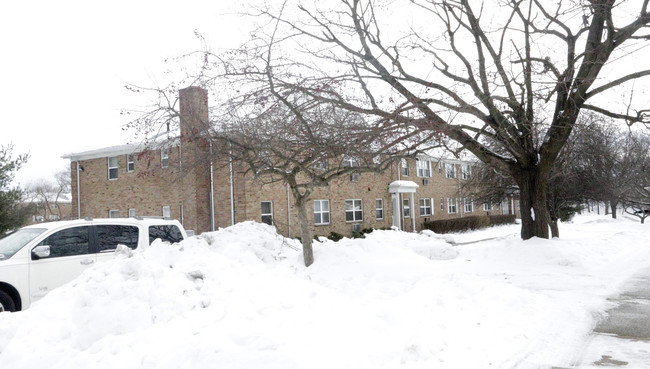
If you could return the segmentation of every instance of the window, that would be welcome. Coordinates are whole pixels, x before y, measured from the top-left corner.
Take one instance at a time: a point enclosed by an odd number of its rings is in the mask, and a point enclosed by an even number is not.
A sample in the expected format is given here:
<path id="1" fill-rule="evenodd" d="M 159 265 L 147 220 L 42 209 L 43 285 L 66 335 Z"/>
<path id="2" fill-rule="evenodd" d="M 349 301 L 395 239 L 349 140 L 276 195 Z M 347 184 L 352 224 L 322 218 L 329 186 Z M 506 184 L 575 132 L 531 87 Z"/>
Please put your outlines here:
<path id="1" fill-rule="evenodd" d="M 473 201 L 470 199 L 465 198 L 464 201 L 464 211 L 467 212 L 473 212 Z"/>
<path id="2" fill-rule="evenodd" d="M 318 170 L 327 171 L 329 168 L 327 159 L 323 158 L 314 162 L 312 166 L 313 168 Z"/>
<path id="3" fill-rule="evenodd" d="M 402 160 L 401 158 L 401 175 L 404 176 L 408 176 L 409 174 L 408 168 L 408 164 L 407 160 L 403 158 Z"/>
<path id="4" fill-rule="evenodd" d="M 462 171 L 461 175 L 463 180 L 467 180 L 470 179 L 471 175 L 471 169 L 470 165 L 462 165 Z"/>
<path id="5" fill-rule="evenodd" d="M 358 182 L 360 177 L 360 174 L 356 172 L 352 173 L 351 173 L 350 177 L 350 181 L 353 182 Z"/>
<path id="6" fill-rule="evenodd" d="M 314 225 L 325 225 L 330 223 L 330 211 L 329 200 L 314 200 Z"/>
<path id="7" fill-rule="evenodd" d="M 109 210 L 109 218 L 118 218 L 120 217 L 119 210 Z"/>
<path id="8" fill-rule="evenodd" d="M 174 243 L 179 242 L 183 240 L 183 236 L 178 227 L 174 225 L 155 225 L 149 227 L 149 239 L 150 245 L 155 239 L 160 239 L 165 242 Z"/>
<path id="9" fill-rule="evenodd" d="M 108 160 L 108 178 L 109 180 L 113 180 L 118 179 L 118 157 L 109 157 Z"/>
<path id="10" fill-rule="evenodd" d="M 134 170 L 134 155 L 132 154 L 127 154 L 126 158 L 127 160 L 127 172 L 133 172 Z"/>
<path id="11" fill-rule="evenodd" d="M 383 199 L 376 199 L 376 219 L 378 220 L 382 220 L 384 216 L 383 205 Z"/>
<path id="12" fill-rule="evenodd" d="M 440 200 L 440 210 L 442 211 L 446 210 L 444 208 L 444 200 L 442 197 Z"/>
<path id="13" fill-rule="evenodd" d="M 98 249 L 99 252 L 107 252 L 114 251 L 119 243 L 133 249 L 137 248 L 139 235 L 139 230 L 137 226 L 119 225 L 97 225 L 96 228 L 97 233 Z"/>
<path id="14" fill-rule="evenodd" d="M 265 223 L 269 225 L 273 225 L 273 205 L 272 201 L 262 201 L 261 204 L 261 219 L 262 223 Z"/>
<path id="15" fill-rule="evenodd" d="M 346 222 L 359 222 L 363 220 L 363 216 L 362 199 L 353 199 L 351 200 L 345 200 Z"/>
<path id="16" fill-rule="evenodd" d="M 445 166 L 446 178 L 456 178 L 456 168 L 454 164 L 446 163 L 445 162 Z"/>
<path id="17" fill-rule="evenodd" d="M 491 211 L 492 209 L 492 204 L 487 202 L 484 202 L 483 205 L 483 210 L 486 211 Z"/>
<path id="18" fill-rule="evenodd" d="M 410 217 L 410 204 L 409 199 L 405 198 L 403 200 L 403 216 L 406 217 Z"/>
<path id="19" fill-rule="evenodd" d="M 39 243 L 39 246 L 50 246 L 50 253 L 49 258 L 89 254 L 89 226 L 80 226 L 59 231 L 51 235 Z"/>
<path id="20" fill-rule="evenodd" d="M 457 199 L 449 198 L 447 198 L 448 212 L 449 214 L 453 214 L 457 213 Z"/>
<path id="21" fill-rule="evenodd" d="M 171 216 L 170 206 L 163 206 L 162 209 L 162 214 L 163 218 L 170 218 Z"/>
<path id="22" fill-rule="evenodd" d="M 343 166 L 346 167 L 359 167 L 360 165 L 360 161 L 359 157 L 353 156 L 349 156 L 345 155 L 343 158 Z"/>
<path id="23" fill-rule="evenodd" d="M 428 161 L 422 160 L 418 160 L 416 161 L 417 169 L 417 176 L 420 177 L 430 177 L 431 175 L 430 166 L 430 162 Z"/>
<path id="24" fill-rule="evenodd" d="M 136 210 L 132 208 L 128 210 L 128 216 L 131 217 L 135 217 L 136 215 Z"/>
<path id="25" fill-rule="evenodd" d="M 161 167 L 163 168 L 167 168 L 169 164 L 169 150 L 167 149 L 162 149 L 161 152 Z"/>
<path id="26" fill-rule="evenodd" d="M 428 198 L 419 199 L 420 216 L 431 216 L 432 214 L 432 199 Z"/>
<path id="27" fill-rule="evenodd" d="M 355 232 L 361 232 L 361 225 L 360 223 L 356 223 L 352 225 L 352 231 Z"/>

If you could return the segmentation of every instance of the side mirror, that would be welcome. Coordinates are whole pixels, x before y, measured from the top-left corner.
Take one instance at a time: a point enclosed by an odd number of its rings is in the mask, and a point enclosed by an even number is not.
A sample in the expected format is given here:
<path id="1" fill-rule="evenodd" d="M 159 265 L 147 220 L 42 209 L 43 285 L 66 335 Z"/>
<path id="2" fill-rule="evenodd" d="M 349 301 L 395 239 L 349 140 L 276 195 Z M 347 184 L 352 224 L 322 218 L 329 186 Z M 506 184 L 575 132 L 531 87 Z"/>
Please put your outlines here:
<path id="1" fill-rule="evenodd" d="M 45 245 L 41 246 L 37 246 L 33 249 L 32 250 L 32 258 L 33 260 L 37 260 L 41 258 L 49 257 L 50 255 L 50 246 L 48 245 Z"/>

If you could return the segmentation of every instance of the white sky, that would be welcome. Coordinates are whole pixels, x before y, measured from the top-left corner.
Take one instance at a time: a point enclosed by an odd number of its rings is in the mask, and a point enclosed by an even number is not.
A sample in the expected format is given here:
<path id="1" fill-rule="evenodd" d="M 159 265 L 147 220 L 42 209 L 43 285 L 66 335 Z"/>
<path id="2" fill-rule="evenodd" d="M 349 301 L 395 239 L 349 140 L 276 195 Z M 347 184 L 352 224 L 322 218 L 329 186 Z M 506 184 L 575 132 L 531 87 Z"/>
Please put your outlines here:
<path id="1" fill-rule="evenodd" d="M 146 103 L 124 88 L 125 82 L 149 86 L 157 85 L 164 76 L 163 72 L 170 67 L 164 59 L 202 48 L 193 31 L 198 30 L 212 47 L 234 46 L 243 40 L 240 23 L 230 21 L 234 6 L 223 0 L 211 1 L 190 0 L 178 1 L 161 0 L 115 1 L 101 3 L 75 0 L 27 0 L 4 2 L 0 14 L 0 85 L 1 128 L 0 145 L 14 144 L 14 154 L 31 152 L 31 160 L 17 173 L 16 181 L 22 185 L 39 178 L 53 178 L 53 174 L 69 166 L 69 161 L 60 158 L 63 154 L 122 144 L 128 140 L 128 135 L 120 129 L 128 121 L 120 115 L 120 109 L 137 107 Z"/>

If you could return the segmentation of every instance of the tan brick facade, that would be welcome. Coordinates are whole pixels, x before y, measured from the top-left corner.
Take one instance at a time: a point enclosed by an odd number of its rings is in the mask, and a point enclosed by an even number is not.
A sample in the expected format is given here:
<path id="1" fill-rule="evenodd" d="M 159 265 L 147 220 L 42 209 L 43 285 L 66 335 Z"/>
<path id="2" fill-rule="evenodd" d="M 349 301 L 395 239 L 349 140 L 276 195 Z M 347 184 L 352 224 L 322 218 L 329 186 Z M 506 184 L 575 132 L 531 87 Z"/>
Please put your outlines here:
<path id="1" fill-rule="evenodd" d="M 296 208 L 286 185 L 282 183 L 262 184 L 244 173 L 239 163 L 210 165 L 210 144 L 196 135 L 207 121 L 207 93 L 201 89 L 192 87 L 181 91 L 181 139 L 169 147 L 156 147 L 145 150 L 127 145 L 70 155 L 72 179 L 72 214 L 84 217 L 108 217 L 111 210 L 119 212 L 120 217 L 129 216 L 130 209 L 138 216 L 163 216 L 163 207 L 169 207 L 169 216 L 182 222 L 186 229 L 200 233 L 212 229 L 211 203 L 214 210 L 214 227 L 223 227 L 246 220 L 262 221 L 262 201 L 271 201 L 273 222 L 279 232 L 287 236 L 296 237 L 300 234 Z M 314 201 L 329 204 L 329 223 L 315 225 L 313 214 L 311 221 L 313 232 L 318 235 L 329 235 L 332 231 L 350 236 L 354 223 L 360 228 L 390 228 L 393 224 L 394 207 L 388 185 L 397 180 L 413 181 L 419 186 L 413 196 L 413 204 L 410 194 L 399 194 L 401 224 L 404 230 L 411 231 L 414 217 L 416 229 L 420 231 L 423 221 L 486 214 L 481 203 L 465 207 L 461 189 L 464 162 L 422 156 L 419 165 L 415 159 L 407 160 L 408 173 L 404 172 L 401 163 L 397 163 L 384 173 L 361 173 L 357 181 L 353 181 L 349 175 L 336 179 L 328 187 L 316 188 L 306 209 L 312 214 Z M 361 220 L 346 221 L 346 200 L 361 200 L 363 210 Z M 517 210 L 512 201 L 501 206 L 492 204 L 491 214 L 509 213 Z M 377 201 L 381 199 L 383 218 L 377 219 Z M 404 216 L 404 198 L 409 202 L 410 216 Z M 421 215 L 420 204 L 422 199 L 425 215 Z M 455 212 L 448 206 L 457 201 Z M 162 151 L 168 152 L 164 166 Z"/>

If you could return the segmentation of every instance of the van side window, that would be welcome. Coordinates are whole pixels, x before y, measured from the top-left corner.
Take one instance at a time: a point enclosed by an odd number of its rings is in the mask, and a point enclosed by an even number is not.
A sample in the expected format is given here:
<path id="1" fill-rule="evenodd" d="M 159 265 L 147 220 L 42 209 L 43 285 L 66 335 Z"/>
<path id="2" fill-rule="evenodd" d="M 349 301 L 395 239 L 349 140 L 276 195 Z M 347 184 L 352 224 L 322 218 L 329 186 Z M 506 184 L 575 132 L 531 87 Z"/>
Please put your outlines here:
<path id="1" fill-rule="evenodd" d="M 49 258 L 56 257 L 70 256 L 87 254 L 89 251 L 89 226 L 80 226 L 59 231 L 51 235 L 39 243 L 39 246 L 50 245 L 50 254 Z"/>
<path id="2" fill-rule="evenodd" d="M 164 242 L 175 243 L 179 242 L 183 240 L 183 236 L 178 227 L 174 225 L 157 225 L 149 227 L 149 240 L 150 244 L 155 240 L 159 238 Z"/>
<path id="3" fill-rule="evenodd" d="M 121 244 L 127 246 L 132 249 L 136 249 L 138 244 L 139 231 L 138 227 L 126 225 L 97 225 L 96 228 L 98 240 L 98 252 L 106 252 L 115 250 L 118 244 Z"/>

